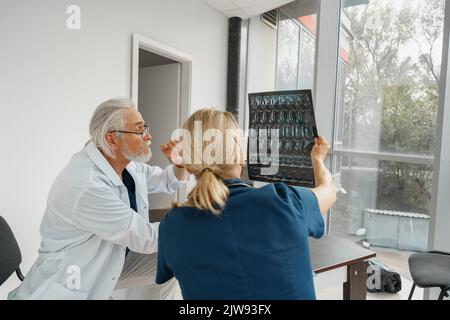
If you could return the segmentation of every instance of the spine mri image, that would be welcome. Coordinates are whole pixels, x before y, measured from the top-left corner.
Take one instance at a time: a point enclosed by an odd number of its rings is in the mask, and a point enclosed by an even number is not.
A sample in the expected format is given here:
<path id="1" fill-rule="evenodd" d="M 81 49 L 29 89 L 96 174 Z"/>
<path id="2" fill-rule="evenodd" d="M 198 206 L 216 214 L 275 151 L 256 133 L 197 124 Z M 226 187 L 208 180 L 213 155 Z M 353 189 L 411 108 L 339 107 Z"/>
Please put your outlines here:
<path id="1" fill-rule="evenodd" d="M 314 176 L 310 153 L 314 143 L 314 138 L 318 136 L 312 100 L 311 90 L 295 90 L 293 91 L 284 91 L 253 93 L 249 93 L 249 137 L 247 153 L 249 178 L 252 180 L 270 182 L 284 182 L 288 184 L 314 188 Z"/>

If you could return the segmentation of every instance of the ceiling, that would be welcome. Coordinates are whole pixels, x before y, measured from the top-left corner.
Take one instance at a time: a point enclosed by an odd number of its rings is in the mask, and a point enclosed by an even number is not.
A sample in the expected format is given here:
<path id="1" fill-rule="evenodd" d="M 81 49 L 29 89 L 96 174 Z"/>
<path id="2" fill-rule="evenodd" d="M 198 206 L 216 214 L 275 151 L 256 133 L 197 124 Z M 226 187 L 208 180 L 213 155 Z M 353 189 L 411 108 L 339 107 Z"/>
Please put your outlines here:
<path id="1" fill-rule="evenodd" d="M 318 12 L 320 4 L 320 1 L 316 0 L 302 0 L 298 1 L 290 0 L 200 0 L 210 7 L 220 12 L 228 18 L 237 16 L 243 19 L 251 18 L 251 17 L 259 15 L 267 11 L 284 6 L 284 11 L 291 11 L 292 16 L 296 16 L 314 14 Z M 344 7 L 348 7 L 363 4 L 368 4 L 370 0 L 346 0 L 342 3 Z"/>
<path id="2" fill-rule="evenodd" d="M 320 10 L 320 1 L 316 0 L 296 0 L 298 1 L 293 1 L 285 5 L 281 8 L 285 14 L 286 14 L 290 17 L 297 17 L 318 14 Z M 369 2 L 369 0 L 343 0 L 342 3 L 343 8 L 351 7 L 359 5 L 367 5 Z M 326 0 L 321 0 L 324 1 Z"/>
<path id="3" fill-rule="evenodd" d="M 294 0 L 200 0 L 210 7 L 220 12 L 228 18 L 233 17 L 239 17 L 243 19 L 247 19 L 261 14 L 265 12 L 282 6 Z"/>
<path id="4" fill-rule="evenodd" d="M 176 61 L 160 56 L 142 49 L 140 49 L 139 52 L 139 68 L 143 68 L 162 65 L 174 63 L 176 63 Z"/>
<path id="5" fill-rule="evenodd" d="M 290 17 L 297 17 L 310 15 L 319 13 L 320 7 L 320 1 L 314 0 L 304 0 L 300 1 L 295 1 L 291 2 L 283 7 L 282 9 L 284 13 L 285 13 Z"/>

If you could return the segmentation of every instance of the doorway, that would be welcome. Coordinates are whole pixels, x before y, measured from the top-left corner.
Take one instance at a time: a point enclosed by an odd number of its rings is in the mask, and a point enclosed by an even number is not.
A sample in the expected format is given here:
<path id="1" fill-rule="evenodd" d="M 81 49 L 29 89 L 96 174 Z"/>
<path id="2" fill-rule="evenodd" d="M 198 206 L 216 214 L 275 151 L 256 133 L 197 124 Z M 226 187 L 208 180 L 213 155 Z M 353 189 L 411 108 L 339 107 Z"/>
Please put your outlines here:
<path id="1" fill-rule="evenodd" d="M 169 163 L 160 150 L 160 145 L 167 142 L 170 138 L 173 130 L 179 128 L 182 122 L 190 113 L 190 98 L 191 78 L 192 58 L 188 55 L 162 44 L 134 33 L 133 38 L 132 75 L 131 95 L 145 121 L 150 127 L 150 132 L 152 136 L 152 157 L 149 162 L 150 165 L 165 168 Z M 181 191 L 172 196 L 161 193 L 149 194 L 149 210 L 171 208 L 171 201 L 180 201 L 185 191 Z"/>

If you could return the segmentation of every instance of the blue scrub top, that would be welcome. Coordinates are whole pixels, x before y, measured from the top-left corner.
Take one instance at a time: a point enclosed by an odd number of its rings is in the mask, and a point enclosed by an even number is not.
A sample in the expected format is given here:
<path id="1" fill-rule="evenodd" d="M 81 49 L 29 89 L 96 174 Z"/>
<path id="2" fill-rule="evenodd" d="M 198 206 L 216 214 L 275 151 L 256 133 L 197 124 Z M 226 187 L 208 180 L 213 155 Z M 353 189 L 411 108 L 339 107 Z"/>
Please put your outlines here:
<path id="1" fill-rule="evenodd" d="M 158 261 L 156 283 L 161 284 L 175 276 L 179 282 L 184 299 L 315 299 L 315 294 L 308 242 L 308 235 L 319 239 L 324 233 L 324 223 L 316 197 L 310 189 L 290 186 L 283 183 L 270 184 L 260 188 L 253 188 L 243 183 L 238 179 L 229 179 L 224 181 L 229 187 L 230 193 L 224 209 L 219 216 L 191 207 L 180 207 L 172 209 L 164 218 L 159 225 Z"/>

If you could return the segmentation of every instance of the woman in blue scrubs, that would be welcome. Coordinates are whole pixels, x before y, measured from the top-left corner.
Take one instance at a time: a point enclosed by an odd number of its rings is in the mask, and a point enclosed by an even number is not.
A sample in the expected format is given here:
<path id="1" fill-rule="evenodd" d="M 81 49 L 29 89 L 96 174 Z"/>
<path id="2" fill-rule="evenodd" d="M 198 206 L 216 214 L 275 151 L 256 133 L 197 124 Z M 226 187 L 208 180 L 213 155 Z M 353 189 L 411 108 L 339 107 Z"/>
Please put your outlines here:
<path id="1" fill-rule="evenodd" d="M 243 162 L 243 150 L 238 138 L 226 139 L 227 132 L 235 132 L 238 126 L 232 113 L 204 109 L 196 112 L 187 119 L 182 128 L 192 137 L 196 137 L 195 132 L 201 127 L 203 133 L 215 131 L 215 139 L 203 139 L 208 141 L 195 141 L 183 139 L 184 167 L 196 177 L 197 182 L 185 203 L 179 204 L 168 213 L 160 223 L 159 234 L 158 264 L 156 282 L 161 284 L 175 277 L 179 282 L 184 299 L 315 299 L 313 277 L 308 244 L 308 236 L 319 238 L 324 234 L 324 223 L 322 215 L 332 206 L 337 197 L 331 175 L 323 163 L 330 148 L 322 136 L 316 139 L 311 155 L 314 171 L 316 188 L 295 187 L 280 183 L 269 184 L 260 188 L 254 188 L 240 180 Z M 205 148 L 217 150 L 213 156 L 205 158 Z M 217 152 L 223 143 L 224 153 Z M 192 160 L 185 156 L 190 153 Z"/>

